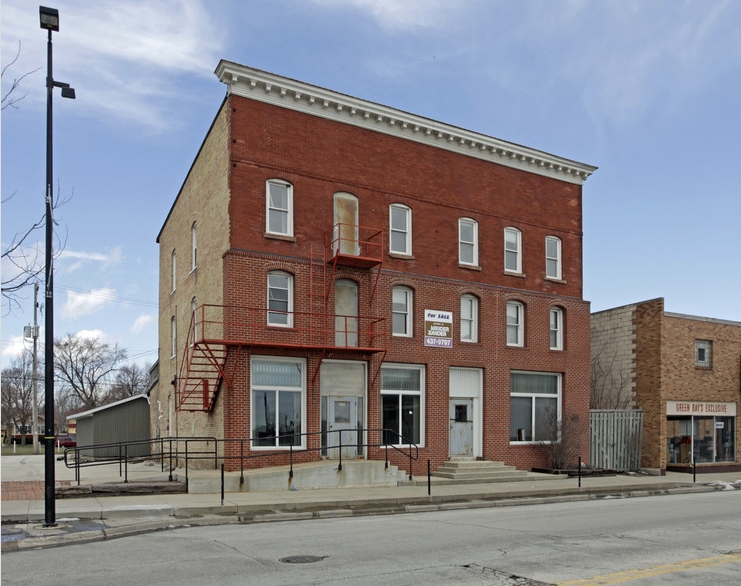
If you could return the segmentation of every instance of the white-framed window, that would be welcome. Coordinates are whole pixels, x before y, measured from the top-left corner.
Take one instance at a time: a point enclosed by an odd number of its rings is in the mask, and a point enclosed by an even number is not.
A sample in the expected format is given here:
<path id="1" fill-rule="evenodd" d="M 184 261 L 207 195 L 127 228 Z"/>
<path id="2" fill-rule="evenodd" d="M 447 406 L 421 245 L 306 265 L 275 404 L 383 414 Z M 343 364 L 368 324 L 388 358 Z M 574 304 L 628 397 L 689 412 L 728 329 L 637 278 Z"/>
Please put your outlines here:
<path id="1" fill-rule="evenodd" d="M 252 448 L 274 448 L 305 447 L 305 436 L 300 435 L 305 426 L 306 376 L 306 364 L 303 358 L 252 356 L 251 361 L 251 430 Z"/>
<path id="2" fill-rule="evenodd" d="M 546 259 L 546 278 L 561 280 L 562 278 L 562 267 L 561 252 L 562 248 L 561 239 L 554 236 L 548 236 L 545 241 Z"/>
<path id="3" fill-rule="evenodd" d="M 290 183 L 280 180 L 272 179 L 267 181 L 266 186 L 266 233 L 286 236 L 293 236 L 293 187 Z"/>
<path id="4" fill-rule="evenodd" d="M 561 414 L 561 375 L 556 373 L 512 371 L 511 376 L 510 417 L 510 442 L 544 442 L 558 441 L 558 431 Z"/>
<path id="5" fill-rule="evenodd" d="M 197 222 L 193 222 L 191 229 L 191 272 L 197 268 Z"/>
<path id="6" fill-rule="evenodd" d="M 389 209 L 390 227 L 390 235 L 389 252 L 397 254 L 412 255 L 412 234 L 411 209 L 405 205 L 399 204 L 392 204 Z"/>
<path id="7" fill-rule="evenodd" d="M 524 346 L 524 306 L 521 302 L 511 301 L 506 304 L 507 345 L 514 346 Z"/>
<path id="8" fill-rule="evenodd" d="M 465 294 L 461 296 L 460 326 L 461 330 L 460 338 L 462 342 L 478 342 L 478 299 L 474 296 L 470 294 Z"/>
<path id="9" fill-rule="evenodd" d="M 383 445 L 409 445 L 410 442 L 421 446 L 424 440 L 425 376 L 424 366 L 418 365 L 396 364 L 382 365 L 381 374 L 381 384 Z"/>
<path id="10" fill-rule="evenodd" d="M 393 287 L 392 294 L 392 332 L 394 336 L 412 337 L 412 323 L 413 295 L 412 290 L 406 287 L 401 286 Z"/>
<path id="11" fill-rule="evenodd" d="M 521 250 L 522 242 L 522 237 L 521 233 L 517 228 L 509 227 L 504 229 L 505 269 L 507 272 L 522 273 L 522 254 Z"/>
<path id="12" fill-rule="evenodd" d="M 293 275 L 283 271 L 272 271 L 268 273 L 268 281 L 267 285 L 268 295 L 267 303 L 268 307 L 267 319 L 268 325 L 282 327 L 293 327 Z"/>
<path id="13" fill-rule="evenodd" d="M 695 366 L 699 368 L 712 368 L 712 341 L 697 339 L 695 342 Z"/>
<path id="14" fill-rule="evenodd" d="M 177 354 L 177 333 L 176 320 L 175 316 L 171 316 L 171 359 L 175 358 Z"/>
<path id="15" fill-rule="evenodd" d="M 478 222 L 469 218 L 459 218 L 459 263 L 474 266 L 478 266 Z"/>
<path id="16" fill-rule="evenodd" d="M 549 315 L 550 323 L 549 327 L 550 337 L 550 350 L 563 350 L 563 333 L 564 329 L 563 318 L 563 309 L 556 307 L 550 309 Z"/>
<path id="17" fill-rule="evenodd" d="M 176 252 L 177 251 L 173 250 L 171 256 L 171 292 L 174 292 L 176 289 L 176 281 L 177 275 L 176 266 L 177 268 L 176 259 Z"/>

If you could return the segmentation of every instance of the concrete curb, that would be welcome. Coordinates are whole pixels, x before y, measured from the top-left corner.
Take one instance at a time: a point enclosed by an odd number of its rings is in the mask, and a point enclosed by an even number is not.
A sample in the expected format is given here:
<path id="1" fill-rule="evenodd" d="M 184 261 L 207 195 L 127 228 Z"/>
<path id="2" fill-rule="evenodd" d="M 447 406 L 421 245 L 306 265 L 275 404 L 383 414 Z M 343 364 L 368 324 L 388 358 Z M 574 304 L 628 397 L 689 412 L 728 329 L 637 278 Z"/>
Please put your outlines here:
<path id="1" fill-rule="evenodd" d="M 415 513 L 480 508 L 528 505 L 613 498 L 633 498 L 662 495 L 712 492 L 721 489 L 715 486 L 666 484 L 662 485 L 550 489 L 545 495 L 542 491 L 520 491 L 458 495 L 447 495 L 401 498 L 376 498 L 348 499 L 342 502 L 325 502 L 317 501 L 286 503 L 282 505 L 270 503 L 248 505 L 226 504 L 222 507 L 214 506 L 194 506 L 174 507 L 169 505 L 142 507 L 115 507 L 105 509 L 96 517 L 79 517 L 67 511 L 62 527 L 42 528 L 37 519 L 16 520 L 12 523 L 3 516 L 3 525 L 16 524 L 8 540 L 3 537 L 2 552 L 38 549 L 99 541 L 194 526 L 237 524 L 250 524 L 377 515 Z"/>

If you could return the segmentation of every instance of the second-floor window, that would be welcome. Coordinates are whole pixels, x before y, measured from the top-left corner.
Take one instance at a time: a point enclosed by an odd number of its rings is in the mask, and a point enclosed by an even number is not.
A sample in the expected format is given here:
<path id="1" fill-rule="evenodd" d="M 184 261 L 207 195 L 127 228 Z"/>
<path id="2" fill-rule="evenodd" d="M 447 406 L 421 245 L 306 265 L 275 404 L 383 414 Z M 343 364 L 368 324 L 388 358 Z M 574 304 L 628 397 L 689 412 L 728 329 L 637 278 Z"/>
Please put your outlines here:
<path id="1" fill-rule="evenodd" d="M 550 324 L 549 328 L 550 334 L 550 350 L 563 350 L 563 311 L 559 308 L 550 308 Z"/>
<path id="2" fill-rule="evenodd" d="M 171 292 L 174 292 L 176 289 L 176 252 L 174 249 L 171 255 Z"/>
<path id="3" fill-rule="evenodd" d="M 461 313 L 460 315 L 461 341 L 466 342 L 477 342 L 478 318 L 478 300 L 474 295 L 466 294 L 461 297 Z"/>
<path id="4" fill-rule="evenodd" d="M 392 330 L 394 336 L 412 337 L 412 291 L 406 287 L 394 287 L 392 294 Z"/>
<path id="5" fill-rule="evenodd" d="M 478 225 L 476 221 L 468 218 L 459 218 L 459 264 L 478 266 Z"/>
<path id="6" fill-rule="evenodd" d="M 191 229 L 191 249 L 192 253 L 191 258 L 191 272 L 197 268 L 197 222 L 193 222 Z"/>
<path id="7" fill-rule="evenodd" d="M 266 233 L 287 236 L 293 236 L 293 208 L 292 197 L 293 189 L 292 185 L 284 181 L 272 179 L 267 182 L 266 189 L 267 206 L 266 207 Z"/>
<path id="8" fill-rule="evenodd" d="M 505 263 L 505 270 L 509 272 L 522 273 L 521 235 L 521 232 L 515 228 L 509 228 L 505 228 L 504 233 Z"/>
<path id="9" fill-rule="evenodd" d="M 507 343 L 507 345 L 514 346 L 524 346 L 524 307 L 522 303 L 516 302 L 508 302 L 506 308 Z"/>
<path id="10" fill-rule="evenodd" d="M 699 339 L 695 341 L 695 366 L 699 368 L 711 368 L 712 364 L 712 341 Z"/>
<path id="11" fill-rule="evenodd" d="M 562 276 L 561 247 L 561 240 L 554 236 L 548 236 L 545 241 L 546 255 L 546 278 L 561 280 Z"/>
<path id="12" fill-rule="evenodd" d="M 273 271 L 268 274 L 268 325 L 283 327 L 293 327 L 293 276 L 288 273 L 281 271 Z"/>
<path id="13" fill-rule="evenodd" d="M 412 255 L 411 230 L 411 209 L 405 205 L 399 204 L 392 204 L 389 209 L 390 221 L 390 245 L 389 252 L 399 254 Z"/>

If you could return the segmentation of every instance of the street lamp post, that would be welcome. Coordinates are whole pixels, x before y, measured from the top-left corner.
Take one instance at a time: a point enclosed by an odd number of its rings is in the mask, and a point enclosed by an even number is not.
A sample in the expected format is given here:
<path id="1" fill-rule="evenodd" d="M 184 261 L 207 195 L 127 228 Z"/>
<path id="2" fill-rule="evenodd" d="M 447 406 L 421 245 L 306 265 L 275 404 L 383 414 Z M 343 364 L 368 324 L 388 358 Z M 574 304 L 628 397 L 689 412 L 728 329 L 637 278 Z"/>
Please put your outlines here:
<path id="1" fill-rule="evenodd" d="M 59 31 L 59 14 L 57 9 L 39 6 L 41 28 L 48 31 L 47 52 L 47 76 L 46 80 L 47 94 L 46 163 L 46 220 L 45 277 L 45 431 L 44 439 L 45 457 L 45 526 L 56 526 L 55 511 L 55 465 L 54 442 L 55 438 L 54 419 L 54 339 L 53 312 L 53 181 L 52 116 L 52 95 L 54 87 L 61 87 L 62 97 L 75 99 L 75 90 L 68 84 L 54 81 L 52 70 L 52 31 Z"/>

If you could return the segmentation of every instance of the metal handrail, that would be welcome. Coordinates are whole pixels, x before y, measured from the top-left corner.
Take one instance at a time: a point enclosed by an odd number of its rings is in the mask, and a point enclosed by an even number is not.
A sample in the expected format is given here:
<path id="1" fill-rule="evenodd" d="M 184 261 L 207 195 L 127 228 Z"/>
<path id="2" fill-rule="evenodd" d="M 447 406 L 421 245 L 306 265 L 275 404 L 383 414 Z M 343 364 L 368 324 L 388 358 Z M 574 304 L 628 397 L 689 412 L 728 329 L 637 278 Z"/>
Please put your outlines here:
<path id="1" fill-rule="evenodd" d="M 220 438 L 202 436 L 182 437 L 166 437 L 144 440 L 85 445 L 64 449 L 64 461 L 66 468 L 75 468 L 75 479 L 80 485 L 82 468 L 119 464 L 119 476 L 124 476 L 124 483 L 128 482 L 128 462 L 160 459 L 162 473 L 168 463 L 169 481 L 173 480 L 174 463 L 184 459 L 185 481 L 187 487 L 191 461 L 212 460 L 217 470 L 219 461 L 239 460 L 240 484 L 244 483 L 245 462 L 259 458 L 276 458 L 283 454 L 289 459 L 289 478 L 293 478 L 293 454 L 295 450 L 305 453 L 320 451 L 327 455 L 332 450 L 338 450 L 338 470 L 342 470 L 342 449 L 351 445 L 360 448 L 384 448 L 385 468 L 389 468 L 389 448 L 409 459 L 409 480 L 413 480 L 413 462 L 419 459 L 419 447 L 394 429 L 382 428 L 354 430 L 332 430 L 275 435 L 256 438 Z M 302 446 L 297 447 L 292 438 L 318 436 L 328 437 L 332 434 L 338 434 L 338 441 L 336 445 L 321 444 L 317 447 Z M 256 441 L 264 442 L 271 439 L 275 443 L 288 438 L 292 442 L 285 446 L 263 446 L 270 449 L 245 455 L 245 444 L 253 448 Z M 359 432 L 365 435 L 366 440 L 342 444 L 343 434 Z M 150 454 L 129 456 L 129 448 L 150 445 Z M 226 445 L 239 443 L 239 455 L 226 455 Z M 114 451 L 115 455 L 94 456 L 90 453 L 104 450 Z M 397 444 L 382 443 L 382 439 L 391 436 L 399 440 Z M 380 440 L 376 442 L 367 441 L 368 435 L 377 433 Z M 205 448 L 198 445 L 206 443 Z"/>

